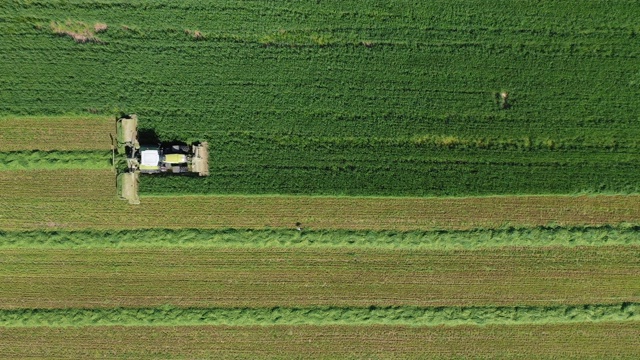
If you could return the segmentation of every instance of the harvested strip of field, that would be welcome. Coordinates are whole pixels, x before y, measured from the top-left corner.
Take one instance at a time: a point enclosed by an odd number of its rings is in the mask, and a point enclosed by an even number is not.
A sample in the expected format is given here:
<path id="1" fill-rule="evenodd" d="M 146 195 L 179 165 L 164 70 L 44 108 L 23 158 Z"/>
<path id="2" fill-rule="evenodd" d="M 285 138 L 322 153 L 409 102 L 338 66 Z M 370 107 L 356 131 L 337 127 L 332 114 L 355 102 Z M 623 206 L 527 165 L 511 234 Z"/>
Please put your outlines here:
<path id="1" fill-rule="evenodd" d="M 450 326 L 499 324 L 504 325 L 564 323 L 584 323 L 640 320 L 640 304 L 632 303 L 605 305 L 565 305 L 550 307 L 520 306 L 514 307 L 387 307 L 364 307 L 338 308 L 334 307 L 306 308 L 301 307 L 291 308 L 282 307 L 268 308 L 189 308 L 185 309 L 166 306 L 159 308 L 66 309 L 47 310 L 39 309 L 0 310 L 0 327 L 26 327 L 107 326 L 120 325 L 141 326 L 160 326 L 221 325 L 244 326 L 261 325 L 265 326 L 282 325 L 398 325 L 431 326 L 446 325 Z"/>
<path id="2" fill-rule="evenodd" d="M 32 151 L 0 152 L 0 171 L 15 170 L 31 170 L 35 169 L 46 170 L 75 169 L 92 170 L 108 169 L 112 167 L 112 153 L 109 151 L 89 151 Z"/>
<path id="3" fill-rule="evenodd" d="M 84 116 L 51 116 L 49 117 L 14 117 L 0 118 L 0 152 L 7 152 L 29 150 L 49 151 L 54 150 L 70 151 L 77 150 L 109 150 L 111 145 L 109 134 L 115 132 L 115 121 L 112 117 Z"/>
<path id="4" fill-rule="evenodd" d="M 0 187 L 3 191 L 3 205 L 0 209 L 0 228 L 6 230 L 52 229 L 82 230 L 87 229 L 194 228 L 294 228 L 297 221 L 308 229 L 412 230 L 494 228 L 508 226 L 543 226 L 551 224 L 562 226 L 598 225 L 640 222 L 640 196 L 599 195 L 595 196 L 512 196 L 457 198 L 380 198 L 346 197 L 270 196 L 209 196 L 141 197 L 141 205 L 135 206 L 116 200 L 116 176 L 109 170 L 36 170 L 32 171 L 0 171 Z"/>
<path id="5" fill-rule="evenodd" d="M 408 250 L 316 249 L 244 249 L 190 249 L 176 248 L 154 249 L 7 249 L 0 250 L 0 307 L 6 309 L 26 308 L 153 307 L 169 304 L 184 307 L 359 306 L 455 306 L 607 304 L 640 301 L 640 246 L 621 246 L 562 248 L 500 248 L 472 251 L 463 250 L 439 251 Z"/>
<path id="6" fill-rule="evenodd" d="M 3 345 L 0 349 L 0 357 L 7 358 L 91 358 L 96 357 L 149 359 L 168 358 L 214 358 L 218 359 L 257 358 L 295 358 L 303 354 L 305 358 L 428 358 L 432 359 L 469 357 L 486 358 L 556 359 L 561 358 L 599 359 L 634 358 L 637 354 L 637 340 L 640 336 L 640 327 L 636 321 L 570 324 L 462 326 L 450 327 L 424 327 L 379 325 L 367 326 L 250 326 L 243 327 L 225 326 L 156 326 L 152 327 L 120 326 L 104 326 L 53 328 L 48 327 L 26 328 L 0 328 Z"/>
<path id="7" fill-rule="evenodd" d="M 243 229 L 161 229 L 60 231 L 0 231 L 0 248 L 25 248 L 44 249 L 63 248 L 67 249 L 90 248 L 201 248 L 338 248 L 411 249 L 435 250 L 474 249 L 513 246 L 543 247 L 554 246 L 570 247 L 583 246 L 597 246 L 640 245 L 640 234 L 638 227 L 616 228 L 606 226 L 598 228 L 529 228 L 513 229 L 457 231 L 413 231 L 407 232 L 389 231 L 316 230 L 272 229 L 255 230 Z"/>

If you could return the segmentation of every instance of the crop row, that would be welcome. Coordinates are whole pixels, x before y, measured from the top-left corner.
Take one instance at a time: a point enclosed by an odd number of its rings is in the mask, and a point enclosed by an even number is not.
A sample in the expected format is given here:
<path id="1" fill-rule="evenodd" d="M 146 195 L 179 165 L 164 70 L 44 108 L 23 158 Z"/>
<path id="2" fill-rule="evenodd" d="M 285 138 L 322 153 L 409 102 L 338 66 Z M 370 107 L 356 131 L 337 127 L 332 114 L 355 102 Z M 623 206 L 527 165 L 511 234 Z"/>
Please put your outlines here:
<path id="1" fill-rule="evenodd" d="M 448 326 L 425 327 L 380 325 L 362 326 L 273 325 L 269 326 L 102 326 L 53 328 L 49 327 L 30 327 L 0 328 L 0 336 L 4 341 L 0 351 L 0 358 L 82 358 L 99 357 L 149 359 L 168 358 L 206 358 L 227 359 L 250 358 L 297 358 L 302 354 L 309 359 L 343 358 L 369 358 L 382 359 L 415 358 L 445 359 L 458 358 L 527 358 L 546 359 L 569 358 L 606 358 L 611 359 L 634 358 L 637 354 L 637 340 L 640 335 L 638 321 L 616 322 L 520 325 Z"/>
<path id="2" fill-rule="evenodd" d="M 510 228 L 495 230 L 449 231 L 377 231 L 282 229 L 260 230 L 232 229 L 159 229 L 83 231 L 0 231 L 0 248 L 70 249 L 89 248 L 234 248 L 349 248 L 444 250 L 461 249 L 474 249 L 516 246 L 542 247 L 610 246 L 629 245 L 640 246 L 640 234 L 637 227 L 627 227 L 615 228 L 607 226 L 602 227 L 568 228 Z"/>
<path id="3" fill-rule="evenodd" d="M 153 307 L 169 304 L 180 307 L 230 307 L 387 306 L 486 306 L 608 304 L 640 301 L 640 266 L 637 245 L 565 248 L 509 247 L 472 250 L 452 250 L 329 248 L 113 248 L 37 249 L 29 248 L 1 249 L 0 286 L 1 308 L 76 308 Z"/>
<path id="4" fill-rule="evenodd" d="M 86 116 L 75 116 L 19 117 L 14 116 L 0 119 L 0 126 L 2 130 L 0 134 L 0 152 L 9 152 L 29 150 L 52 151 L 52 150 L 65 151 L 110 150 L 110 144 L 109 133 L 115 133 L 114 118 L 110 117 Z"/>
<path id="5" fill-rule="evenodd" d="M 0 207 L 0 228 L 7 230 L 47 229 L 54 230 L 181 228 L 245 228 L 253 229 L 276 228 L 294 228 L 298 221 L 307 229 L 400 230 L 459 229 L 541 226 L 553 224 L 560 226 L 601 225 L 640 222 L 640 203 L 637 195 L 559 196 L 512 196 L 457 198 L 396 198 L 354 197 L 272 196 L 177 196 L 143 197 L 140 206 L 130 206 L 126 202 L 117 200 L 115 175 L 110 170 L 31 170 L 27 171 L 0 171 L 0 188 L 5 189 L 3 196 L 5 206 Z M 167 214 L 167 209 L 173 209 L 169 218 L 157 214 Z"/>

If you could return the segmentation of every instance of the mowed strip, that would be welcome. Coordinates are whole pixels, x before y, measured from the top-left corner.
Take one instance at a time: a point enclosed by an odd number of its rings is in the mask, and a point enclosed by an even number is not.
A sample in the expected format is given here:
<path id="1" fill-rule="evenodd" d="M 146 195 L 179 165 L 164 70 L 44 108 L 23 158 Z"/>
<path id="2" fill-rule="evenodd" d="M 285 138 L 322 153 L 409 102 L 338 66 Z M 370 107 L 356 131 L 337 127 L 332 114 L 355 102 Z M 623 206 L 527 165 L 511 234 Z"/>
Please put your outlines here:
<path id="1" fill-rule="evenodd" d="M 164 358 L 297 358 L 302 354 L 307 358 L 461 358 L 533 358 L 540 359 L 572 358 L 591 359 L 634 358 L 637 354 L 637 340 L 640 336 L 640 325 L 635 322 L 614 322 L 608 323 L 525 325 L 506 326 L 502 325 L 438 327 L 387 326 L 383 325 L 365 326 L 188 326 L 173 327 L 165 326 L 108 326 L 49 328 L 0 328 L 3 345 L 0 349 L 1 358 L 91 358 L 95 357 L 151 359 Z"/>
<path id="2" fill-rule="evenodd" d="M 603 247 L 549 248 L 510 247 L 472 251 L 376 250 L 346 249 L 210 249 L 196 248 L 134 249 L 5 249 L 0 251 L 0 307 L 4 309 L 34 308 L 153 307 L 169 304 L 181 307 L 208 307 L 336 306 L 501 306 L 595 304 L 640 302 L 640 246 L 608 246 Z"/>
<path id="3" fill-rule="evenodd" d="M 116 199 L 116 175 L 108 170 L 17 170 L 0 172 L 0 186 L 3 204 L 0 208 L 0 229 L 10 230 L 61 229 L 71 230 L 94 229 L 185 228 L 294 228 L 298 221 L 307 229 L 348 229 L 397 230 L 492 228 L 507 226 L 538 226 L 551 224 L 565 226 L 596 225 L 640 222 L 640 195 L 560 196 L 511 196 L 456 198 L 393 198 L 225 195 L 215 196 L 142 197 L 141 205 L 135 206 Z"/>
<path id="4" fill-rule="evenodd" d="M 40 150 L 44 151 L 57 150 L 109 150 L 111 145 L 109 134 L 115 134 L 115 118 L 100 116 L 52 116 L 50 117 L 14 117 L 0 118 L 0 152 L 31 150 Z"/>

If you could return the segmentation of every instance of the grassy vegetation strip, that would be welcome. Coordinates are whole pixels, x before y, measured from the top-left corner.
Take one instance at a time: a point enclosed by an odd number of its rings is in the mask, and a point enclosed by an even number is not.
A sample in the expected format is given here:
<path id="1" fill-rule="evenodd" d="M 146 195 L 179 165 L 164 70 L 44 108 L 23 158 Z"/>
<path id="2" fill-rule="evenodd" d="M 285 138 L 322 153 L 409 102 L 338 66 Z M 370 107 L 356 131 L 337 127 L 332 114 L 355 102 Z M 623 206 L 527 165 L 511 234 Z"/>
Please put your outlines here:
<path id="1" fill-rule="evenodd" d="M 394 230 L 404 231 L 441 229 L 456 230 L 483 228 L 554 226 L 600 226 L 608 224 L 640 223 L 640 196 L 603 195 L 591 196 L 513 196 L 450 198 L 385 198 L 363 197 L 261 196 L 197 196 L 143 197 L 140 206 L 132 206 L 116 198 L 116 176 L 109 170 L 32 170 L 28 171 L 0 171 L 0 186 L 3 190 L 2 200 L 6 206 L 0 207 L 0 230 L 55 230 L 179 228 L 225 229 L 232 228 L 258 229 L 271 228 L 294 228 L 298 221 L 307 229 Z"/>
<path id="2" fill-rule="evenodd" d="M 125 358 L 147 359 L 170 358 L 227 359 L 250 358 L 288 359 L 301 357 L 315 359 L 342 358 L 369 358 L 382 359 L 415 358 L 443 359 L 458 358 L 555 359 L 632 359 L 637 357 L 637 340 L 640 336 L 640 326 L 634 321 L 619 322 L 591 322 L 560 324 L 432 326 L 423 327 L 386 325 L 356 326 L 327 325 L 219 326 L 137 326 L 39 327 L 0 327 L 0 336 L 3 340 L 0 358 Z"/>
<path id="3" fill-rule="evenodd" d="M 44 326 L 57 327 L 69 326 L 142 325 L 174 326 L 179 325 L 223 325 L 242 326 L 265 325 L 410 325 L 414 326 L 463 325 L 494 325 L 541 324 L 614 321 L 640 321 L 640 304 L 634 303 L 619 304 L 541 307 L 435 307 L 423 308 L 415 307 L 319 308 L 209 308 L 205 309 L 165 307 L 157 308 L 72 309 L 43 310 L 38 309 L 0 310 L 0 327 Z"/>
<path id="4" fill-rule="evenodd" d="M 218 249 L 203 248 L 41 249 L 0 249 L 0 309 L 30 308 L 155 307 L 167 304 L 183 307 L 295 307 L 326 306 L 349 307 L 386 306 L 486 306 L 606 304 L 640 301 L 640 247 L 632 245 L 599 247 L 551 248 L 510 247 L 475 250 L 432 250 L 410 249 L 405 250 L 340 248 L 318 249 L 284 248 L 240 248 Z"/>
<path id="5" fill-rule="evenodd" d="M 104 169 L 108 169 L 112 167 L 112 155 L 110 151 L 95 151 L 90 150 L 82 151 L 35 151 L 21 151 L 0 153 L 0 171 L 17 170 L 48 170 L 71 169 L 99 170 Z"/>
<path id="6" fill-rule="evenodd" d="M 222 229 L 164 229 L 69 231 L 0 231 L 0 248 L 32 248 L 39 249 L 62 248 L 68 249 L 81 248 L 175 248 L 289 248 L 293 247 L 306 248 L 358 248 L 443 250 L 450 249 L 476 249 L 512 246 L 544 247 L 553 246 L 567 247 L 586 246 L 597 246 L 640 245 L 640 229 L 634 226 L 615 228 L 608 226 L 604 227 L 569 228 L 512 228 L 492 230 L 452 231 L 376 231 L 272 229 L 268 230 Z"/>
<path id="7" fill-rule="evenodd" d="M 17 116 L 0 118 L 0 152 L 11 152 L 29 150 L 51 151 L 55 150 L 66 151 L 89 150 L 109 150 L 111 145 L 109 134 L 115 132 L 114 118 L 106 116 L 85 116 L 59 116 L 33 117 Z"/>

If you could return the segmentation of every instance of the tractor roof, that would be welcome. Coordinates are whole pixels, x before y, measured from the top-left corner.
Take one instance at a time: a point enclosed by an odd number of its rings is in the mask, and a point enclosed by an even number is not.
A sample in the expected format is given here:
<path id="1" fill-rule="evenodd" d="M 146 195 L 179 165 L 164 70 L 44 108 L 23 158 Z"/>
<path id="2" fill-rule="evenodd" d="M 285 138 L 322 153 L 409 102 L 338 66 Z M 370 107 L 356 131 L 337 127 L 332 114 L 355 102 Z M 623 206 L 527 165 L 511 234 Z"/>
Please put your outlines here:
<path id="1" fill-rule="evenodd" d="M 160 157 L 158 150 L 144 150 L 142 151 L 141 152 L 141 166 L 154 166 L 159 167 Z"/>

